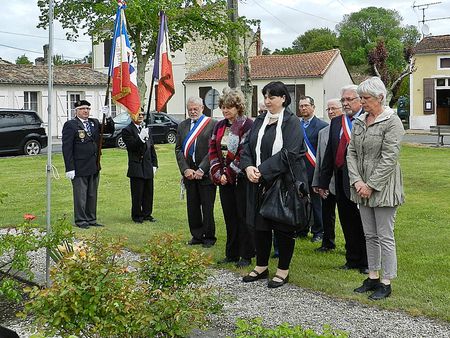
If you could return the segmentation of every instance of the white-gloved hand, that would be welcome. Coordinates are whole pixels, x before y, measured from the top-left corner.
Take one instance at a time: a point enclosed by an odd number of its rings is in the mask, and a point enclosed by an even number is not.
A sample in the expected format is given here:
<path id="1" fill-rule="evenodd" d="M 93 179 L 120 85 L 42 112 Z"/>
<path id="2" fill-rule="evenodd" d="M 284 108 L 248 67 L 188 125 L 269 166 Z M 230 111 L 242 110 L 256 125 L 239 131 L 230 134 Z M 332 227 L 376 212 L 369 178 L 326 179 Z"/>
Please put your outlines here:
<path id="1" fill-rule="evenodd" d="M 157 167 L 153 167 L 153 173 L 155 176 L 157 169 Z"/>
<path id="2" fill-rule="evenodd" d="M 71 179 L 69 180 L 73 180 L 75 177 L 75 170 L 70 171 L 66 172 L 66 178 Z"/>
<path id="3" fill-rule="evenodd" d="M 106 117 L 111 117 L 111 112 L 109 108 L 109 106 L 102 106 L 101 110 L 103 115 L 104 113 Z"/>
<path id="4" fill-rule="evenodd" d="M 145 143 L 148 140 L 149 136 L 149 132 L 148 127 L 144 127 L 139 134 L 139 136 L 141 140 L 141 141 Z"/>

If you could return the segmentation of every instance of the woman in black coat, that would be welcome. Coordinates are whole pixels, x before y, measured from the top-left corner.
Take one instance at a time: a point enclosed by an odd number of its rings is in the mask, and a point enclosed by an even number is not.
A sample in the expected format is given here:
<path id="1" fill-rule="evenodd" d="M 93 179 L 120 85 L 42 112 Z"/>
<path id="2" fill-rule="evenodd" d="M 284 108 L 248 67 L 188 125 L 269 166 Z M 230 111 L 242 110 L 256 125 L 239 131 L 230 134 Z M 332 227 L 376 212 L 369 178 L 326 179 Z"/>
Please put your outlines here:
<path id="1" fill-rule="evenodd" d="M 289 159 L 296 179 L 307 183 L 306 171 L 303 158 L 305 152 L 305 148 L 299 119 L 287 108 L 291 101 L 287 87 L 281 82 L 271 82 L 264 87 L 262 91 L 268 112 L 260 115 L 256 118 L 245 145 L 240 164 L 241 169 L 245 171 L 250 182 L 248 193 L 247 222 L 255 228 L 255 242 L 257 259 L 256 268 L 243 278 L 243 282 L 251 282 L 268 277 L 269 273 L 268 268 L 272 239 L 272 230 L 277 240 L 279 247 L 279 259 L 277 271 L 273 279 L 268 282 L 268 288 L 276 288 L 288 282 L 289 266 L 294 251 L 296 226 L 274 222 L 261 216 L 259 212 L 263 191 L 267 190 L 278 176 L 289 171 L 286 159 L 282 154 L 281 149 L 285 148 L 289 154 Z"/>

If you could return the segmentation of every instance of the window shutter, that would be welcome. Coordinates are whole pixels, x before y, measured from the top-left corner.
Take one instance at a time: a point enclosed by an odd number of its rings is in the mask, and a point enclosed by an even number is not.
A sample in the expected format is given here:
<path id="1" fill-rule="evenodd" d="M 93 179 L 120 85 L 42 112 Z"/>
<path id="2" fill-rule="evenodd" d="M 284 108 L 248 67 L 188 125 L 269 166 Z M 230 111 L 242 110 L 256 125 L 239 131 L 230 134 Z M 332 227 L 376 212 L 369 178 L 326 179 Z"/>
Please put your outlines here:
<path id="1" fill-rule="evenodd" d="M 434 103 L 435 87 L 435 83 L 434 79 L 428 78 L 424 78 L 423 81 L 423 110 L 424 114 L 433 114 L 434 112 Z"/>

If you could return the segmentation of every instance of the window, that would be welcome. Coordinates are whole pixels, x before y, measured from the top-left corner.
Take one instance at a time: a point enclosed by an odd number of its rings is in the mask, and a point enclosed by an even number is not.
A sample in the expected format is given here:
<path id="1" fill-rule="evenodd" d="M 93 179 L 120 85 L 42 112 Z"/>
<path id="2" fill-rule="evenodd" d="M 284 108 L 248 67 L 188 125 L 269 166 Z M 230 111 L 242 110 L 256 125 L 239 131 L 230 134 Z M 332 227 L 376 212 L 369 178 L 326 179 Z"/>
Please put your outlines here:
<path id="1" fill-rule="evenodd" d="M 445 79 L 437 79 L 436 84 L 436 86 L 445 86 Z"/>
<path id="2" fill-rule="evenodd" d="M 154 114 L 154 123 L 158 124 L 162 124 L 167 123 L 172 121 L 167 117 L 163 115 L 159 114 Z"/>
<path id="3" fill-rule="evenodd" d="M 443 57 L 439 58 L 439 68 L 443 69 L 446 68 L 450 68 L 450 58 L 446 57 Z"/>
<path id="4" fill-rule="evenodd" d="M 69 92 L 67 94 L 67 101 L 68 105 L 67 110 L 67 116 L 71 118 L 74 118 L 75 116 L 75 108 L 74 106 L 75 102 L 81 100 L 81 93 Z"/>
<path id="5" fill-rule="evenodd" d="M 29 92 L 25 91 L 24 94 L 24 109 L 29 110 L 38 111 L 38 92 Z"/>
<path id="6" fill-rule="evenodd" d="M 7 128 L 5 127 L 19 126 L 24 124 L 23 114 L 14 113 L 10 112 L 12 113 L 5 113 L 0 114 L 0 126 Z"/>
<path id="7" fill-rule="evenodd" d="M 110 39 L 103 41 L 104 47 L 104 67 L 109 67 L 110 63 L 111 52 L 112 46 L 112 40 Z"/>

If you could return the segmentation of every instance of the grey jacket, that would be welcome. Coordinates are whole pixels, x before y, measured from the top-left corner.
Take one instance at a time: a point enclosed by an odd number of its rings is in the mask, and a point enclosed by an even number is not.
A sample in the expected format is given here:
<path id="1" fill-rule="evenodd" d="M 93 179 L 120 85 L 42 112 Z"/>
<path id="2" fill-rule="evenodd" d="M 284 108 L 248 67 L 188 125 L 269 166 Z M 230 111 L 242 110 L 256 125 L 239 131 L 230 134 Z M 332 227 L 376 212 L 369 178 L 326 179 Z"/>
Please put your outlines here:
<path id="1" fill-rule="evenodd" d="M 318 138 L 318 143 L 316 155 L 316 166 L 314 172 L 312 183 L 312 187 L 319 187 L 320 170 L 322 162 L 325 152 L 329 138 L 329 133 L 330 127 L 329 125 L 319 131 Z M 331 194 L 336 195 L 335 188 L 335 178 L 333 174 L 328 188 Z"/>
<path id="2" fill-rule="evenodd" d="M 401 120 L 391 108 L 385 107 L 383 112 L 378 116 L 373 124 L 367 127 L 365 121 L 368 113 L 361 114 L 355 121 L 353 126 L 351 140 L 347 152 L 347 162 L 349 174 L 351 190 L 351 198 L 354 202 L 370 207 L 391 207 L 401 205 L 404 201 L 404 197 L 402 177 L 400 166 L 398 161 L 400 150 L 400 145 L 404 130 Z M 362 181 L 369 185 L 374 191 L 369 199 L 361 198 L 356 192 L 354 185 L 357 181 Z"/>

